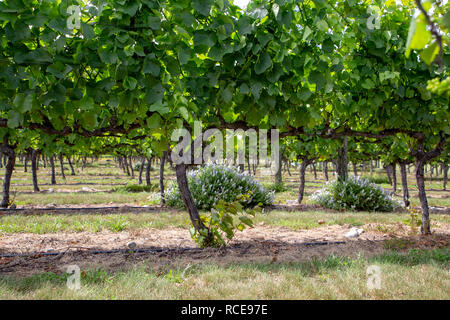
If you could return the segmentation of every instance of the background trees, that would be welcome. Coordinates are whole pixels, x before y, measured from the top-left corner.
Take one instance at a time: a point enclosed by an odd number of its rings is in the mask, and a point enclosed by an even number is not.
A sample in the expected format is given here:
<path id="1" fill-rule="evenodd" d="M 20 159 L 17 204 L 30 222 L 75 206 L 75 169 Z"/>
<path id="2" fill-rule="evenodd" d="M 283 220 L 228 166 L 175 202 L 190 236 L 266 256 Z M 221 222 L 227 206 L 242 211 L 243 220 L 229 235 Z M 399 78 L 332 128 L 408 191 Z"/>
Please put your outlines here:
<path id="1" fill-rule="evenodd" d="M 426 87 L 426 81 L 448 73 L 448 49 L 443 47 L 441 67 L 427 65 L 423 53 L 419 58 L 408 40 L 408 25 L 413 8 L 408 1 L 400 8 L 387 4 L 381 7 L 379 27 L 370 27 L 368 8 L 354 1 L 253 1 L 245 12 L 227 1 L 207 1 L 97 0 L 86 6 L 80 1 L 60 1 L 13 0 L 0 3 L 1 24 L 4 31 L 0 36 L 0 123 L 4 154 L 9 157 L 8 168 L 14 167 L 13 151 L 26 140 L 22 135 L 38 135 L 44 146 L 68 145 L 71 150 L 93 150 L 97 146 L 115 153 L 120 145 L 135 146 L 135 153 L 148 158 L 148 153 L 161 157 L 175 144 L 169 140 L 173 130 L 182 126 L 191 129 L 195 120 L 202 120 L 204 128 L 261 129 L 278 128 L 282 137 L 292 137 L 307 142 L 298 154 L 304 156 L 311 150 L 321 153 L 331 151 L 320 149 L 322 139 L 333 139 L 338 145 L 338 173 L 345 180 L 349 137 L 357 137 L 375 143 L 390 137 L 407 141 L 409 155 L 415 157 L 417 182 L 421 197 L 424 233 L 429 233 L 428 210 L 423 180 L 423 166 L 444 152 L 448 138 L 448 97 L 430 94 Z M 178 164 L 176 170 L 182 197 L 196 228 L 204 229 L 187 186 L 186 166 Z M 68 29 L 67 19 L 76 19 L 68 8 L 73 5 L 80 6 L 81 12 L 79 28 Z M 62 147 L 51 152 L 57 154 L 68 151 Z M 8 176 L 4 188 L 6 196 Z"/>

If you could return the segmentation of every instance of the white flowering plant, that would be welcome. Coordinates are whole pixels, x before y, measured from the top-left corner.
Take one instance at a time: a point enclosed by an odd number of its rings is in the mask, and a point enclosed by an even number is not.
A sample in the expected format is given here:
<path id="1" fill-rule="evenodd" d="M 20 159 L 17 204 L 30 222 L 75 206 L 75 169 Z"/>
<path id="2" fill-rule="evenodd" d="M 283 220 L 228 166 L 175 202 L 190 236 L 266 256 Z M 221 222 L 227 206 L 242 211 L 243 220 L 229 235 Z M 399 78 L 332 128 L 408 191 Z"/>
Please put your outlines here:
<path id="1" fill-rule="evenodd" d="M 217 164 L 208 164 L 188 173 L 188 180 L 189 186 L 195 205 L 201 210 L 210 210 L 221 200 L 227 202 L 233 202 L 240 195 L 251 192 L 251 196 L 241 200 L 241 204 L 246 208 L 250 208 L 260 204 L 264 207 L 273 204 L 274 197 L 274 193 L 267 190 L 257 181 L 251 176 L 246 173 L 239 172 L 236 168 Z M 177 184 L 174 182 L 169 187 L 165 195 L 166 203 L 168 206 L 182 208 L 184 207 Z"/>
<path id="2" fill-rule="evenodd" d="M 321 205 L 322 207 L 336 210 L 369 211 L 391 212 L 400 207 L 400 204 L 387 194 L 384 189 L 366 179 L 354 176 L 350 176 L 346 181 L 336 180 L 328 183 L 326 187 L 314 193 L 310 199 L 313 203 Z"/>

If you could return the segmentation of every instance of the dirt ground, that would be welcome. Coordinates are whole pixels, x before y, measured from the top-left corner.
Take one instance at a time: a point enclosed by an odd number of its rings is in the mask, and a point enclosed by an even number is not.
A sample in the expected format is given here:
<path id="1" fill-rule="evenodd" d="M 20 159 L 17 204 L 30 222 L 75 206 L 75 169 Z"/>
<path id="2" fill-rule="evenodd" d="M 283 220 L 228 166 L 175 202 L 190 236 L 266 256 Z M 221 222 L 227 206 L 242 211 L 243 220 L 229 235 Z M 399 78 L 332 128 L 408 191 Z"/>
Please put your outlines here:
<path id="1" fill-rule="evenodd" d="M 125 270 L 135 266 L 144 266 L 157 270 L 168 266 L 177 267 L 207 263 L 223 265 L 246 262 L 273 263 L 307 261 L 314 257 L 319 258 L 332 254 L 353 257 L 360 253 L 367 257 L 383 253 L 386 249 L 387 240 L 394 244 L 396 239 L 400 239 L 401 249 L 415 248 L 450 247 L 450 230 L 446 228 L 435 228 L 432 237 L 411 236 L 409 227 L 400 225 L 390 229 L 377 224 L 371 224 L 360 227 L 366 231 L 358 237 L 349 239 L 343 236 L 352 228 L 348 225 L 341 226 L 336 225 L 307 230 L 294 231 L 283 227 L 271 227 L 261 224 L 253 228 L 238 232 L 235 238 L 227 247 L 217 248 L 197 249 L 187 229 L 169 228 L 163 230 L 148 229 L 131 232 L 69 233 L 47 234 L 42 235 L 22 233 L 0 236 L 0 255 L 15 253 L 27 253 L 27 256 L 13 257 L 0 257 L 0 275 L 11 274 L 22 276 L 49 271 L 57 273 L 64 272 L 68 265 L 76 264 L 83 270 L 100 267 L 112 271 Z M 131 242 L 135 242 L 138 249 L 155 249 L 155 252 L 129 252 L 127 245 Z M 102 253 L 94 254 L 92 250 L 113 250 L 122 248 L 123 251 L 108 254 Z M 60 255 L 42 255 L 41 252 L 60 252 Z M 327 244 L 315 245 L 310 243 L 327 242 Z"/>

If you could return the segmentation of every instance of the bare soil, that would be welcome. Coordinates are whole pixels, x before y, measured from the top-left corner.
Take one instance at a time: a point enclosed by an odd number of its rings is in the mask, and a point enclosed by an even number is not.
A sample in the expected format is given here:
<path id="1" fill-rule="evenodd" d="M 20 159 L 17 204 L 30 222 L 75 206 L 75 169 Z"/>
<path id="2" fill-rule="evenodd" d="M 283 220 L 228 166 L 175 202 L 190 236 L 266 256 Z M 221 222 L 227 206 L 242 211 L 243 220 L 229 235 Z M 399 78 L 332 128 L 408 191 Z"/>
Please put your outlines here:
<path id="1" fill-rule="evenodd" d="M 336 225 L 307 230 L 294 231 L 283 227 L 270 227 L 262 224 L 238 233 L 235 238 L 227 247 L 217 248 L 197 249 L 187 230 L 178 228 L 156 229 L 144 229 L 132 232 L 64 233 L 41 235 L 37 234 L 19 233 L 0 236 L 0 254 L 25 253 L 30 255 L 17 257 L 0 257 L 0 274 L 11 274 L 22 276 L 49 271 L 57 273 L 65 272 L 68 265 L 76 264 L 83 270 L 100 267 L 112 271 L 125 270 L 137 265 L 157 270 L 162 268 L 211 263 L 222 265 L 257 262 L 262 263 L 299 262 L 327 256 L 332 254 L 352 257 L 361 254 L 367 257 L 383 253 L 386 249 L 387 240 L 393 246 L 397 238 L 402 240 L 398 249 L 418 248 L 448 247 L 450 242 L 450 230 L 446 228 L 435 228 L 432 236 L 424 237 L 412 235 L 409 227 L 401 226 L 383 229 L 383 225 L 370 224 L 362 227 L 366 231 L 358 238 L 348 239 L 343 236 L 351 229 L 349 225 L 340 226 Z M 126 249 L 129 242 L 135 242 L 138 249 L 157 249 L 158 252 L 133 253 Z M 112 250 L 115 249 L 125 249 L 121 252 L 106 254 L 93 254 L 92 250 Z M 61 252 L 56 256 L 41 255 L 41 252 Z M 324 245 L 311 245 L 318 242 L 330 242 Z M 340 241 L 345 243 L 333 243 Z"/>

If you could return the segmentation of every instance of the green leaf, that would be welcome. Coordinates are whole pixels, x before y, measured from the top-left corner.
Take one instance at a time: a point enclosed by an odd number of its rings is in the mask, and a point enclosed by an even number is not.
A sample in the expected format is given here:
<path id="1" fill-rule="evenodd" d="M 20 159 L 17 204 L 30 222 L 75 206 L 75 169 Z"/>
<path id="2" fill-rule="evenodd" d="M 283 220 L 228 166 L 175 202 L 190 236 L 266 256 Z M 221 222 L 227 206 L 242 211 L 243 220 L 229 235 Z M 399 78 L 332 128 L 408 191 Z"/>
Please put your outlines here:
<path id="1" fill-rule="evenodd" d="M 384 72 L 380 72 L 379 76 L 380 80 L 381 83 L 388 79 L 394 79 L 400 76 L 399 72 L 396 72 L 386 71 Z M 371 88 L 373 88 L 372 86 Z"/>
<path id="2" fill-rule="evenodd" d="M 160 83 L 157 84 L 150 89 L 147 89 L 146 95 L 145 98 L 145 102 L 149 104 L 152 104 L 159 100 L 160 101 L 163 99 L 165 90 L 164 89 Z"/>
<path id="3" fill-rule="evenodd" d="M 450 10 L 449 8 L 443 17 L 442 20 L 442 25 L 449 29 L 450 29 Z"/>
<path id="4" fill-rule="evenodd" d="M 83 37 L 87 39 L 91 39 L 95 37 L 96 35 L 93 27 L 87 24 L 83 23 L 81 25 Z"/>
<path id="5" fill-rule="evenodd" d="M 304 31 L 302 39 L 303 41 L 307 40 L 307 39 L 312 32 L 312 31 L 307 25 L 304 30 Z"/>
<path id="6" fill-rule="evenodd" d="M 160 17 L 156 16 L 149 16 L 147 20 L 149 25 L 151 29 L 156 30 L 160 30 L 161 28 L 161 21 Z"/>
<path id="7" fill-rule="evenodd" d="M 215 61 L 221 61 L 223 57 L 226 53 L 226 52 L 222 47 L 218 47 L 217 45 L 213 47 L 212 47 L 207 55 Z"/>
<path id="8" fill-rule="evenodd" d="M 409 58 L 410 53 L 411 49 L 417 49 L 419 50 L 424 48 L 428 44 L 431 39 L 431 34 L 429 30 L 427 30 L 427 24 L 425 19 L 422 13 L 416 18 L 412 18 L 410 25 L 406 46 L 406 57 Z"/>
<path id="9" fill-rule="evenodd" d="M 187 121 L 189 120 L 189 114 L 186 108 L 187 107 L 181 106 L 183 107 L 178 108 L 179 113 L 181 114 L 183 118 Z"/>
<path id="10" fill-rule="evenodd" d="M 134 54 L 134 46 L 130 45 L 124 47 L 124 52 L 127 57 L 132 57 Z"/>
<path id="11" fill-rule="evenodd" d="M 285 10 L 283 11 L 278 13 L 277 18 L 278 22 L 287 28 L 288 28 L 292 20 L 292 12 L 289 10 Z"/>
<path id="12" fill-rule="evenodd" d="M 192 238 L 194 238 L 196 234 L 196 230 L 194 226 L 190 227 L 189 229 L 191 237 Z"/>
<path id="13" fill-rule="evenodd" d="M 363 87 L 365 89 L 370 90 L 368 89 L 373 89 L 375 87 L 375 83 L 370 79 L 368 78 L 366 79 L 365 79 L 363 83 L 362 82 L 361 87 Z"/>
<path id="14" fill-rule="evenodd" d="M 250 91 L 250 89 L 246 83 L 243 83 L 239 88 L 240 93 L 243 94 L 248 94 Z"/>
<path id="15" fill-rule="evenodd" d="M 101 49 L 103 50 L 99 50 L 99 55 L 102 62 L 106 64 L 113 64 L 117 63 L 118 59 L 118 57 L 116 53 L 110 50 L 106 49 Z"/>
<path id="16" fill-rule="evenodd" d="M 82 126 L 87 130 L 92 130 L 96 127 L 97 123 L 97 118 L 95 113 L 90 111 L 86 111 L 81 114 L 82 122 Z"/>
<path id="17" fill-rule="evenodd" d="M 147 119 L 147 127 L 150 129 L 154 129 L 159 128 L 161 127 L 161 123 L 162 121 L 161 117 L 158 113 L 154 113 L 153 115 L 148 118 Z"/>
<path id="18" fill-rule="evenodd" d="M 253 227 L 253 223 L 251 219 L 245 216 L 239 216 L 239 219 L 245 224 L 251 227 Z"/>
<path id="19" fill-rule="evenodd" d="M 211 48 L 216 42 L 216 38 L 215 34 L 211 32 L 202 31 L 198 31 L 194 33 L 194 46 L 197 52 L 207 52 L 209 48 Z"/>
<path id="20" fill-rule="evenodd" d="M 230 85 L 228 85 L 222 92 L 222 98 L 224 99 L 225 103 L 227 103 L 231 102 L 233 95 L 233 87 Z"/>
<path id="21" fill-rule="evenodd" d="M 17 94 L 13 102 L 19 112 L 24 113 L 25 113 L 31 110 L 32 108 L 32 94 L 28 94 L 26 95 L 22 93 L 18 93 L 20 94 Z"/>
<path id="22" fill-rule="evenodd" d="M 258 82 L 256 82 L 252 84 L 250 89 L 256 101 L 257 100 L 260 98 L 260 93 L 262 88 L 262 84 Z"/>
<path id="23" fill-rule="evenodd" d="M 329 27 L 326 21 L 324 20 L 319 20 L 316 24 L 317 28 L 321 31 L 326 32 L 328 31 Z"/>
<path id="24" fill-rule="evenodd" d="M 14 129 L 18 127 L 21 123 L 23 120 L 23 115 L 19 112 L 15 110 L 10 110 L 8 113 L 7 117 L 8 121 L 7 120 L 8 127 Z"/>
<path id="25" fill-rule="evenodd" d="M 243 16 L 239 18 L 238 23 L 238 28 L 239 34 L 244 35 L 251 33 L 252 29 L 252 26 L 250 22 L 248 17 L 244 16 Z"/>
<path id="26" fill-rule="evenodd" d="M 150 111 L 154 112 L 155 111 L 161 114 L 162 115 L 166 114 L 169 112 L 169 108 L 167 105 L 167 103 L 163 103 L 160 101 L 156 101 L 155 103 L 150 106 Z"/>
<path id="27" fill-rule="evenodd" d="M 31 51 L 25 52 L 17 52 L 14 56 L 14 60 L 19 64 L 41 64 L 50 63 L 53 61 L 51 56 L 48 51 L 44 48 L 38 48 L 36 49 Z"/>
<path id="28" fill-rule="evenodd" d="M 124 1 L 125 4 L 126 5 L 117 7 L 117 10 L 127 14 L 131 16 L 134 16 L 136 13 L 138 9 L 140 4 L 138 1 L 134 0 L 127 0 L 129 1 Z"/>
<path id="29" fill-rule="evenodd" d="M 428 65 L 432 65 L 431 64 L 435 59 L 435 58 L 439 53 L 439 47 L 436 41 L 435 41 L 421 52 L 420 55 L 421 59 Z"/>
<path id="30" fill-rule="evenodd" d="M 137 80 L 135 78 L 128 76 L 127 75 L 124 79 L 123 84 L 124 87 L 129 90 L 134 90 L 136 88 L 137 84 Z"/>
<path id="31" fill-rule="evenodd" d="M 188 47 L 183 47 L 185 48 L 179 48 L 178 53 L 178 58 L 181 65 L 184 65 L 188 63 L 192 56 L 192 49 Z"/>
<path id="32" fill-rule="evenodd" d="M 151 60 L 147 58 L 146 58 L 144 62 L 143 68 L 142 71 L 145 74 L 149 73 L 153 76 L 155 77 L 159 76 L 160 72 L 160 66 Z"/>
<path id="33" fill-rule="evenodd" d="M 324 86 L 326 82 L 326 80 L 322 72 L 316 71 L 312 71 L 314 72 L 311 72 L 308 78 L 308 80 L 311 84 L 312 83 L 316 84 L 317 90 L 321 90 Z"/>
<path id="34" fill-rule="evenodd" d="M 193 5 L 194 9 L 202 15 L 205 16 L 209 16 L 213 2 L 212 0 L 194 0 L 193 3 Z"/>
<path id="35" fill-rule="evenodd" d="M 333 52 L 334 48 L 334 44 L 332 40 L 330 39 L 328 39 L 324 41 L 322 45 L 322 48 L 325 53 L 329 53 Z"/>
<path id="36" fill-rule="evenodd" d="M 72 69 L 70 65 L 66 65 L 61 62 L 57 62 L 53 64 L 52 64 L 47 67 L 47 72 L 48 72 L 54 75 L 56 78 L 65 79 L 67 75 Z"/>
<path id="37" fill-rule="evenodd" d="M 272 65 L 272 63 L 270 55 L 266 52 L 264 52 L 259 58 L 254 68 L 257 75 L 261 74 L 271 67 Z"/>
<path id="38" fill-rule="evenodd" d="M 299 97 L 303 102 L 307 102 L 310 97 L 312 96 L 312 93 L 308 88 L 304 87 L 299 91 Z"/>
<path id="39" fill-rule="evenodd" d="M 57 52 L 59 52 L 63 50 L 66 43 L 66 37 L 62 35 L 55 41 L 55 44 Z"/>

